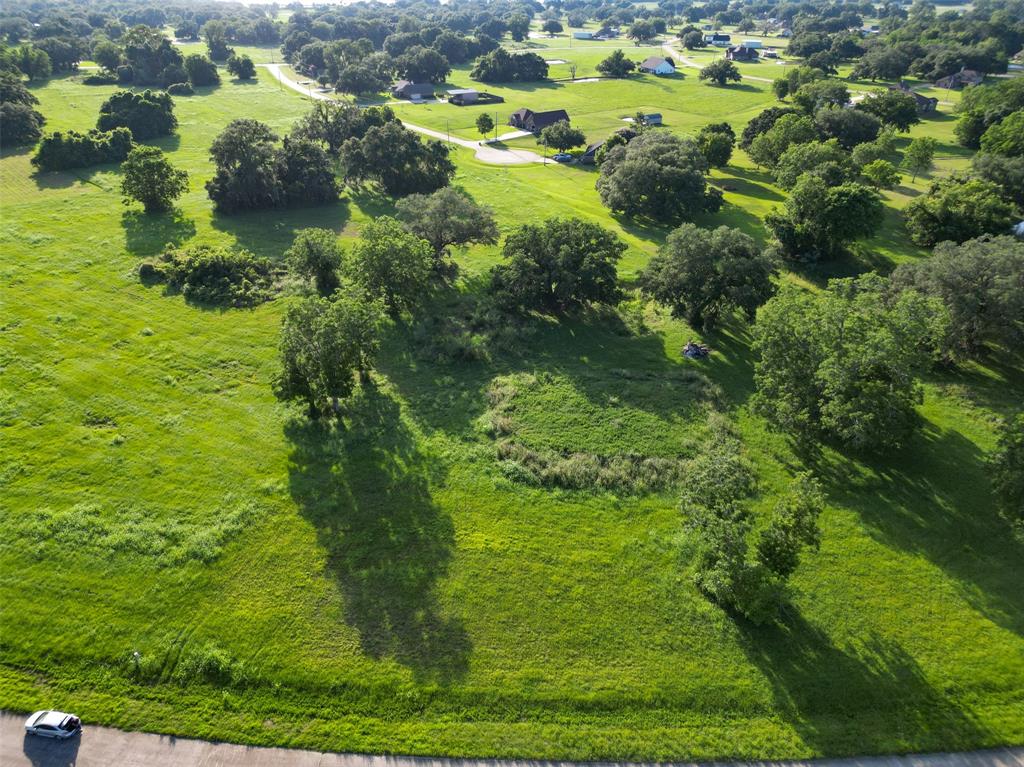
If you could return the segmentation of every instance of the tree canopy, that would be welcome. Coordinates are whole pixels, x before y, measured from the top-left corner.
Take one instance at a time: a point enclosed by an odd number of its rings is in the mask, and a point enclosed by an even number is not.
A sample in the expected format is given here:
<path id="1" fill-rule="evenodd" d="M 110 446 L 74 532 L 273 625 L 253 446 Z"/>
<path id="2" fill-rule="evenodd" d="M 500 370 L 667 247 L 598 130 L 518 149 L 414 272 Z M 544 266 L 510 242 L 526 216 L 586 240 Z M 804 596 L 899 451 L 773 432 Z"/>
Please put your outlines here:
<path id="1" fill-rule="evenodd" d="M 126 204 L 131 200 L 142 202 L 146 213 L 155 213 L 170 209 L 176 199 L 188 190 L 188 175 L 186 171 L 173 167 L 159 148 L 148 146 L 135 146 L 128 154 L 122 165 L 122 180 L 121 191 Z"/>
<path id="2" fill-rule="evenodd" d="M 1002 197 L 1000 188 L 989 181 L 954 176 L 933 183 L 926 194 L 913 199 L 904 209 L 903 214 L 911 239 L 919 245 L 928 246 L 947 240 L 959 243 L 986 234 L 1006 234 L 1018 219 L 1012 203 Z"/>

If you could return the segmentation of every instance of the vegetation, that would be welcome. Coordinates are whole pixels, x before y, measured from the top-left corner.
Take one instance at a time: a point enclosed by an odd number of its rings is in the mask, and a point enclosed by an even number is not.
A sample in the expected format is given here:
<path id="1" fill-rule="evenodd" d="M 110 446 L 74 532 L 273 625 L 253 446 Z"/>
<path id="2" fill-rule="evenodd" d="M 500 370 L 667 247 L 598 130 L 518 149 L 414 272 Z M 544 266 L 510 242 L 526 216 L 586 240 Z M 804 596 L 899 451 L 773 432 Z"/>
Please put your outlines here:
<path id="1" fill-rule="evenodd" d="M 621 78 L 626 77 L 636 69 L 636 64 L 631 60 L 626 57 L 621 49 L 617 49 L 604 59 L 596 66 L 596 70 L 606 77 Z"/>
<path id="2" fill-rule="evenodd" d="M 469 76 L 473 79 L 489 83 L 522 82 L 534 82 L 546 79 L 548 75 L 548 66 L 538 54 L 530 52 L 511 54 L 504 48 L 496 48 L 478 60 Z"/>
<path id="3" fill-rule="evenodd" d="M 921 400 L 921 386 L 915 374 L 924 369 L 943 330 L 941 304 L 911 291 L 901 292 L 893 304 L 886 301 L 884 279 L 870 273 L 855 279 L 836 279 L 822 292 L 814 295 L 787 285 L 758 312 L 754 345 L 761 358 L 756 365 L 754 407 L 776 427 L 809 444 L 820 438 L 835 440 L 842 447 L 858 451 L 892 450 L 905 443 L 919 423 L 915 407 Z"/>
<path id="4" fill-rule="evenodd" d="M 39 101 L 24 85 L 17 76 L 8 72 L 0 72 L 0 119 L 4 128 L 0 133 L 0 146 L 5 147 L 36 143 L 41 136 L 45 119 L 41 113 L 34 108 Z"/>
<path id="5" fill-rule="evenodd" d="M 238 252 L 215 246 L 198 245 L 185 248 L 169 248 L 154 262 L 145 262 L 139 274 L 145 281 L 164 281 L 172 290 L 180 292 L 187 300 L 200 304 L 240 307 L 257 305 L 269 298 L 273 279 L 271 262 L 244 250 Z"/>
<path id="6" fill-rule="evenodd" d="M 127 128 L 136 141 L 144 141 L 173 133 L 177 126 L 177 120 L 173 111 L 173 101 L 168 94 L 147 90 L 140 93 L 129 91 L 118 91 L 101 105 L 97 128 L 101 131 L 110 131 L 116 128 Z"/>
<path id="7" fill-rule="evenodd" d="M 702 212 L 717 210 L 721 204 L 721 194 L 714 188 L 708 188 L 706 178 L 708 163 L 695 142 L 677 137 L 669 133 L 645 132 L 628 143 L 614 148 L 603 158 L 597 187 L 603 203 L 612 210 L 631 216 L 645 216 L 658 221 L 669 222 L 690 219 Z"/>
<path id="8" fill-rule="evenodd" d="M 394 315 L 413 309 L 424 301 L 428 292 L 434 267 L 434 260 L 430 243 L 405 230 L 397 220 L 385 216 L 368 223 L 364 228 L 358 241 L 344 264 L 345 274 L 370 297 L 382 300 L 387 309 Z"/>
<path id="9" fill-rule="evenodd" d="M 332 230 L 317 228 L 307 228 L 298 231 L 291 246 L 284 255 L 290 269 L 301 278 L 312 281 L 321 296 L 330 296 L 340 286 L 339 271 L 342 264 L 342 252 L 335 234 Z"/>
<path id="10" fill-rule="evenodd" d="M 361 138 L 350 137 L 342 147 L 341 158 L 347 180 L 358 182 L 377 181 L 387 194 L 394 196 L 429 193 L 448 185 L 455 172 L 455 167 L 449 157 L 449 148 L 437 140 L 423 141 L 413 132 L 405 128 L 396 120 L 390 120 L 382 125 L 369 127 Z"/>
<path id="11" fill-rule="evenodd" d="M 699 78 L 702 81 L 708 81 L 713 84 L 720 86 L 724 86 L 731 82 L 740 82 L 742 79 L 742 75 L 739 70 L 733 62 L 725 59 L 719 59 L 700 69 Z"/>
<path id="12" fill-rule="evenodd" d="M 128 128 L 116 128 L 108 131 L 91 130 L 83 134 L 72 130 L 66 133 L 56 132 L 44 136 L 31 163 L 43 171 L 58 171 L 109 163 L 119 163 L 127 157 L 133 146 L 132 136 Z"/>
<path id="13" fill-rule="evenodd" d="M 552 220 L 540 225 L 525 225 L 508 235 L 503 246 L 503 254 L 507 262 L 494 268 L 491 277 L 491 291 L 502 305 L 511 308 L 552 312 L 565 311 L 582 305 L 602 303 L 616 304 L 621 296 L 617 281 L 616 265 L 627 247 L 616 235 L 598 226 L 579 219 Z"/>
<path id="14" fill-rule="evenodd" d="M 0 702 L 10 712 L 64 705 L 93 723 L 167 734 L 333 751 L 604 761 L 766 760 L 989 748 L 1024 742 L 1021 543 L 1008 532 L 989 458 L 1024 397 L 1020 354 L 1000 336 L 987 337 L 978 353 L 949 355 L 915 373 L 922 395 L 905 445 L 884 454 L 841 448 L 831 436 L 796 446 L 753 408 L 756 328 L 730 312 L 705 334 L 632 289 L 675 225 L 609 211 L 595 186 L 597 169 L 537 163 L 496 166 L 453 142 L 451 186 L 491 206 L 502 238 L 528 224 L 577 218 L 613 233 L 626 247 L 614 267 L 622 300 L 557 311 L 500 312 L 486 289 L 502 244 L 451 247 L 459 277 L 431 281 L 420 305 L 374 332 L 379 349 L 343 399 L 321 398 L 322 418 L 309 419 L 307 397 L 275 399 L 282 317 L 314 287 L 281 267 L 299 230 L 330 229 L 347 258 L 369 221 L 396 214 L 397 201 L 377 181 L 351 181 L 326 136 L 359 139 L 387 110 L 361 109 L 345 124 L 347 95 L 310 136 L 297 136 L 297 118 L 319 108 L 260 69 L 252 83 L 231 78 L 175 101 L 176 133 L 152 141 L 193 183 L 168 212 L 151 215 L 121 205 L 119 165 L 34 175 L 31 148 L 3 149 L 4 384 L 0 402 L 0 564 L 4 610 Z M 236 53 L 262 64 L 288 57 L 284 75 L 315 79 L 348 73 L 386 85 L 387 65 L 414 44 L 433 48 L 450 60 L 452 87 L 466 87 L 476 59 L 497 47 L 523 47 L 549 60 L 552 79 L 590 78 L 615 44 L 537 36 L 545 11 L 491 4 L 280 8 L 219 4 L 82 6 L 9 0 L 0 20 L 4 37 L 45 50 L 57 75 L 28 85 L 49 131 L 88 131 L 116 87 L 65 73 L 103 37 L 122 50 L 135 23 L 185 41 L 167 46 L 184 56 L 207 51 L 200 32 L 215 10 Z M 506 102 L 496 110 L 564 108 L 592 142 L 617 134 L 624 116 L 661 111 L 665 125 L 644 132 L 695 137 L 704 125 L 727 122 L 741 139 L 775 100 L 764 73 L 800 68 L 740 62 L 741 86 L 711 89 L 692 75 L 487 85 Z M 938 142 L 930 174 L 881 193 L 881 226 L 824 264 L 780 262 L 778 284 L 819 296 L 829 278 L 929 261 L 933 250 L 911 243 L 900 212 L 936 180 L 967 173 L 995 184 L 1003 200 L 1014 201 L 1013 159 L 959 146 L 953 106 L 1014 76 L 959 91 L 907 84 L 942 103 L 906 133 L 858 145 L 848 154 L 856 172 L 878 158 L 898 165 L 909 140 L 926 136 Z M 1002 0 L 969 8 L 878 7 L 876 19 L 857 6 L 825 7 L 813 2 L 778 10 L 812 56 L 827 54 L 855 99 L 866 86 L 846 77 L 877 38 L 912 62 L 941 46 L 928 65 L 1000 59 L 1017 43 L 1017 13 Z M 277 136 L 314 141 L 326 169 L 348 188 L 337 202 L 223 215 L 202 189 L 218 172 L 207 150 L 233 119 L 256 119 Z M 755 482 L 736 504 L 749 518 L 743 562 L 765 575 L 762 625 L 695 584 L 705 540 L 678 511 L 695 460 L 712 451 L 723 433 L 735 440 Z M 272 299 L 240 311 L 183 300 L 134 276 L 170 242 L 179 250 L 206 245 L 270 260 Z M 722 191 L 722 205 L 693 218 L 701 228 L 731 227 L 770 247 L 764 216 L 791 195 L 740 146 L 705 179 Z M 673 15 L 679 24 L 764 27 L 753 5 L 711 10 L 732 20 L 700 18 L 705 7 L 584 6 L 587 30 Z M 814 472 L 826 502 L 817 519 L 821 548 L 800 542 L 792 513 L 772 522 L 804 472 Z M 479 108 L 436 103 L 393 107 L 403 119 L 474 143 Z M 874 336 L 854 335 L 850 351 L 869 361 Z M 711 348 L 702 360 L 682 355 L 690 340 Z M 535 150 L 532 136 L 504 141 L 510 149 Z M 342 273 L 335 300 L 359 291 Z M 652 46 L 627 50 L 635 60 L 665 52 Z M 868 23 L 883 32 L 862 37 L 845 31 Z M 704 66 L 714 52 L 687 54 Z"/>
<path id="15" fill-rule="evenodd" d="M 684 224 L 669 235 L 659 252 L 639 274 L 641 290 L 652 299 L 670 308 L 673 315 L 685 320 L 692 328 L 711 329 L 733 310 L 742 311 L 751 322 L 757 310 L 775 291 L 772 279 L 776 271 L 771 260 L 761 253 L 753 239 L 737 230 L 722 226 L 714 230 L 703 230 L 691 224 Z"/>
<path id="16" fill-rule="evenodd" d="M 417 237 L 428 242 L 433 248 L 436 266 L 442 270 L 444 260 L 450 253 L 451 247 L 461 247 L 473 244 L 497 244 L 499 232 L 493 211 L 488 207 L 478 204 L 463 191 L 448 186 L 428 195 L 414 194 L 399 200 L 396 206 L 397 217 L 409 231 Z"/>
<path id="17" fill-rule="evenodd" d="M 907 230 L 912 240 L 918 244 L 930 246 L 947 240 L 959 243 L 986 234 L 999 234 L 1007 232 L 1017 219 L 1013 205 L 1002 198 L 996 185 L 986 181 L 961 177 L 954 177 L 933 182 L 926 194 L 913 200 L 904 210 Z"/>
<path id="18" fill-rule="evenodd" d="M 188 175 L 186 171 L 174 168 L 160 149 L 148 146 L 135 146 L 128 154 L 122 166 L 122 179 L 121 192 L 126 204 L 133 200 L 142 203 L 146 213 L 156 213 L 170 210 L 175 200 L 188 190 Z"/>
<path id="19" fill-rule="evenodd" d="M 582 131 L 571 126 L 568 121 L 561 120 L 553 124 L 545 127 L 538 138 L 538 142 L 543 145 L 563 152 L 575 147 L 581 146 L 586 143 L 586 136 Z"/>
<path id="20" fill-rule="evenodd" d="M 997 447 L 990 460 L 993 484 L 999 508 L 1006 519 L 1012 525 L 1017 536 L 1024 534 L 1024 414 L 1019 413 L 1004 421 L 999 431 Z"/>

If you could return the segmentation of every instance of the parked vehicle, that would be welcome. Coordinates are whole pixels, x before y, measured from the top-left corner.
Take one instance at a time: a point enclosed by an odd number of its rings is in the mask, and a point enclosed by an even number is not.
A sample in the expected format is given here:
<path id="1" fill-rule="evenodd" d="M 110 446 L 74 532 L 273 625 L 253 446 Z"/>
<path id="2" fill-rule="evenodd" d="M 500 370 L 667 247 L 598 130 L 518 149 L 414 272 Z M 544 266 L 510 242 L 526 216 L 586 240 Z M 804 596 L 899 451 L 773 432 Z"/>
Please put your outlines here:
<path id="1" fill-rule="evenodd" d="M 573 155 L 566 153 L 558 153 L 553 155 L 552 159 L 560 163 L 567 163 L 573 161 Z"/>
<path id="2" fill-rule="evenodd" d="M 46 737 L 64 739 L 71 737 L 81 731 L 81 722 L 78 716 L 58 711 L 48 710 L 34 712 L 26 721 L 25 725 L 26 733 Z"/>

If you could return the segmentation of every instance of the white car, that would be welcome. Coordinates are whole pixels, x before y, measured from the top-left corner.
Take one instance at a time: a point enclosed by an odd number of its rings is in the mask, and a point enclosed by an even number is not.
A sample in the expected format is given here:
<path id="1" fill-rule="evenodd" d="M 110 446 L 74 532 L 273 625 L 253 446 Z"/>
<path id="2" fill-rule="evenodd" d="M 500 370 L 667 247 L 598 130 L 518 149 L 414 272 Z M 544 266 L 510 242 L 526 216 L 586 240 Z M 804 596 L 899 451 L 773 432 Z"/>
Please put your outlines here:
<path id="1" fill-rule="evenodd" d="M 26 721 L 25 725 L 26 733 L 46 737 L 62 739 L 69 738 L 81 731 L 81 720 L 76 716 L 58 711 L 44 710 L 33 713 Z"/>

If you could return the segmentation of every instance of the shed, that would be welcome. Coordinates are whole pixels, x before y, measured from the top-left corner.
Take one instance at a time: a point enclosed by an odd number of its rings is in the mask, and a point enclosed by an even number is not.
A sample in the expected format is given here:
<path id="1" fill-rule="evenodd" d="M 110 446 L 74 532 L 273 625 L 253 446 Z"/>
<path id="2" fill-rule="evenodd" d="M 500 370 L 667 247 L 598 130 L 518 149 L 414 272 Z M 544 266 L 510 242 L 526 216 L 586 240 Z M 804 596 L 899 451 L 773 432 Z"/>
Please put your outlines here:
<path id="1" fill-rule="evenodd" d="M 743 40 L 741 44 L 744 47 L 756 50 L 762 49 L 763 45 L 763 41 L 755 39 L 751 39 L 749 40 Z"/>
<path id="2" fill-rule="evenodd" d="M 450 104 L 461 106 L 474 103 L 478 101 L 480 95 L 478 91 L 474 89 L 452 89 L 447 91 Z"/>
<path id="3" fill-rule="evenodd" d="M 594 38 L 594 33 L 590 31 L 577 31 L 573 33 L 573 38 L 581 40 L 590 40 Z"/>

